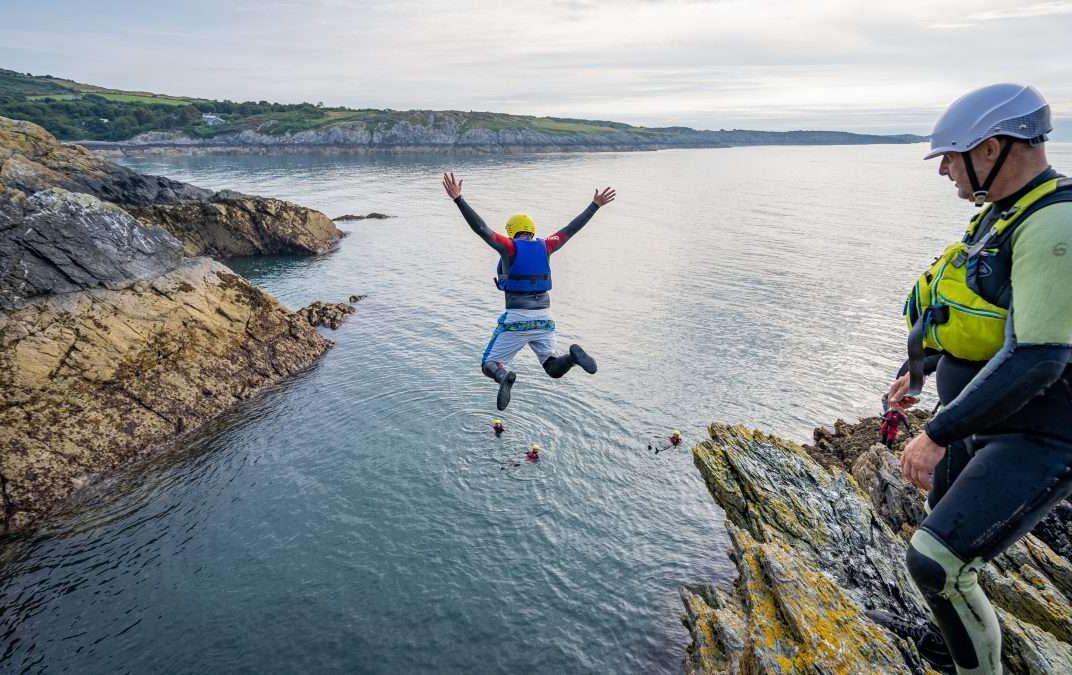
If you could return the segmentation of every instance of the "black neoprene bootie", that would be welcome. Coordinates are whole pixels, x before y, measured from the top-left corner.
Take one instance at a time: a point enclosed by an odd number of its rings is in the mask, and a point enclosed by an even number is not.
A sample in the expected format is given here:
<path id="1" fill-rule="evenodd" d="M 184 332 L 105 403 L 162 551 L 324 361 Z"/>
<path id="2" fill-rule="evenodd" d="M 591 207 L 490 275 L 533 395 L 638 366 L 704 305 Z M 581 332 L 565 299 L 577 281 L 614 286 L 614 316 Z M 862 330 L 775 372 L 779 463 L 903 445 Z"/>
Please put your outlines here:
<path id="1" fill-rule="evenodd" d="M 903 619 L 883 610 L 870 610 L 865 612 L 866 616 L 876 623 L 898 636 L 915 644 L 920 655 L 927 663 L 942 673 L 956 674 L 956 667 L 951 654 L 941 634 L 936 627 L 928 623 Z"/>
<path id="2" fill-rule="evenodd" d="M 556 379 L 562 377 L 572 368 L 575 362 L 570 354 L 549 357 L 542 363 L 543 367 L 549 376 Z"/>
<path id="3" fill-rule="evenodd" d="M 512 387 L 516 380 L 516 373 L 507 370 L 503 364 L 488 362 L 482 365 L 482 371 L 485 375 L 499 383 L 499 390 L 497 396 L 497 409 L 501 411 L 507 407 L 510 401 Z"/>
<path id="4" fill-rule="evenodd" d="M 597 365 L 595 361 L 580 345 L 572 344 L 569 349 L 569 354 L 573 361 L 589 374 L 595 374 L 597 371 Z"/>

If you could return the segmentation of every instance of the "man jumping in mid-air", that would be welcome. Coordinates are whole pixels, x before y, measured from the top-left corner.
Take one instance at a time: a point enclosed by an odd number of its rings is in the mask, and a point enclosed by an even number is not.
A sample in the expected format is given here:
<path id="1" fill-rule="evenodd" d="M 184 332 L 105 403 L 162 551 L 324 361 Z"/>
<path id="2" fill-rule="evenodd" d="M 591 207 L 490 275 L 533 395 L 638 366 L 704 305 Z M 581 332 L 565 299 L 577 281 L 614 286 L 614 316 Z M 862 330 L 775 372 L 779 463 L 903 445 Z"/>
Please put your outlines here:
<path id="1" fill-rule="evenodd" d="M 506 223 L 507 236 L 494 232 L 462 198 L 462 182 L 451 173 L 443 175 L 443 185 L 448 195 L 457 205 L 471 229 L 501 255 L 495 283 L 505 294 L 506 311 L 498 318 L 498 324 L 482 356 L 482 372 L 499 383 L 497 406 L 500 411 L 507 407 L 517 374 L 508 369 L 514 357 L 525 345 L 529 345 L 536 354 L 546 372 L 553 378 L 562 377 L 576 364 L 592 375 L 597 369 L 595 360 L 576 344 L 570 346 L 568 353 L 557 356 L 555 346 L 555 324 L 549 312 L 551 283 L 549 256 L 560 248 L 588 222 L 598 209 L 614 200 L 616 191 L 608 187 L 601 192 L 597 189 L 591 204 L 565 227 L 546 239 L 535 238 L 535 222 L 526 214 L 514 214 Z"/>

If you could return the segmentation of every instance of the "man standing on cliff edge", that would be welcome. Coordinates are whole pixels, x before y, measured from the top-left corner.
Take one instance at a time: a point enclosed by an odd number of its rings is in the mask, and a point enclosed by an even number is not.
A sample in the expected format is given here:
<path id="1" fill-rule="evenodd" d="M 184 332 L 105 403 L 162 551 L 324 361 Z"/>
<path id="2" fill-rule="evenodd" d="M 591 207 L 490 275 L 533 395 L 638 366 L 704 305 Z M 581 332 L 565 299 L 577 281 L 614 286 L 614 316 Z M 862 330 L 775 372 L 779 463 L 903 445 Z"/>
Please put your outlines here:
<path id="1" fill-rule="evenodd" d="M 995 84 L 970 92 L 953 102 L 935 125 L 927 159 L 941 157 L 938 173 L 954 182 L 958 196 L 980 207 L 961 240 L 950 245 L 915 284 L 904 309 L 910 327 L 908 372 L 889 387 L 890 404 L 906 408 L 922 386 L 928 354 L 939 353 L 935 373 L 941 410 L 905 448 L 901 461 L 902 474 L 927 491 L 929 513 L 912 538 L 906 561 L 909 572 L 928 603 L 958 673 L 1001 673 L 1001 630 L 993 608 L 976 581 L 979 569 L 1030 531 L 1056 505 L 1072 492 L 1072 182 L 1048 165 L 1044 143 L 1052 130 L 1049 105 L 1034 87 L 1013 84 Z M 910 633 L 923 650 L 925 626 L 904 632 L 882 620 L 893 632 Z"/>
<path id="2" fill-rule="evenodd" d="M 526 214 L 515 214 L 506 221 L 506 236 L 493 231 L 462 197 L 462 182 L 449 173 L 443 175 L 443 186 L 447 194 L 457 205 L 470 228 L 500 255 L 495 282 L 498 289 L 504 291 L 506 311 L 498 318 L 498 324 L 483 354 L 481 367 L 484 374 L 498 383 L 497 409 L 502 410 L 508 406 L 516 374 L 508 369 L 516 354 L 527 345 L 534 351 L 547 374 L 554 378 L 560 378 L 576 364 L 592 375 L 597 371 L 596 361 L 577 344 L 571 345 L 567 354 L 556 355 L 555 324 L 550 315 L 551 275 L 549 257 L 585 226 L 598 209 L 614 200 L 616 191 L 608 187 L 601 192 L 597 189 L 592 201 L 587 208 L 566 226 L 546 239 L 537 239 L 535 222 Z"/>

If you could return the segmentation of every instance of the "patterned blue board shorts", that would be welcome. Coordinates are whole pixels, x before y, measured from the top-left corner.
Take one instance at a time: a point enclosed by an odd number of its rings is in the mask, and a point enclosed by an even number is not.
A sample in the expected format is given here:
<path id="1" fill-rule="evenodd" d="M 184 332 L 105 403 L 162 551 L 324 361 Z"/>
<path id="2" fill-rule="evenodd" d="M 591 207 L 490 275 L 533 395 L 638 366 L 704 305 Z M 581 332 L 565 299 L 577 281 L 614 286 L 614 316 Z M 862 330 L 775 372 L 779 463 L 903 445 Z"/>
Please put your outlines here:
<path id="1" fill-rule="evenodd" d="M 536 355 L 541 364 L 549 357 L 556 355 L 556 329 L 554 320 L 544 319 L 505 323 L 506 313 L 502 313 L 494 332 L 482 356 L 482 363 L 490 362 L 498 362 L 508 367 L 518 352 L 528 345 Z"/>

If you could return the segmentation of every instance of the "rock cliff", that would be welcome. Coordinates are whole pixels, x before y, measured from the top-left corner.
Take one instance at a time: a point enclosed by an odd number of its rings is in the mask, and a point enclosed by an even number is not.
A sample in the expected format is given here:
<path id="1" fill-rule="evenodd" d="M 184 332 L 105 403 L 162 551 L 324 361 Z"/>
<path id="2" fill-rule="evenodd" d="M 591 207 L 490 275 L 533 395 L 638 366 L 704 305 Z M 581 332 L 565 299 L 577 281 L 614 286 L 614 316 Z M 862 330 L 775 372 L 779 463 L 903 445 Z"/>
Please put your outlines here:
<path id="1" fill-rule="evenodd" d="M 193 138 L 177 132 L 151 131 L 122 142 L 91 142 L 94 149 L 136 152 L 155 149 L 189 150 L 215 148 L 284 151 L 288 149 L 333 149 L 353 151 L 390 150 L 505 152 L 648 150 L 667 148 L 701 148 L 749 145 L 802 145 L 896 143 L 921 142 L 921 137 L 908 135 L 886 136 L 830 131 L 805 131 L 771 132 L 743 130 L 700 130 L 684 127 L 647 128 L 609 122 L 543 118 L 454 111 L 381 111 L 366 119 L 343 119 L 302 131 L 284 132 L 271 120 L 257 126 L 204 138 Z"/>
<path id="2" fill-rule="evenodd" d="M 330 346 L 306 321 L 222 265 L 207 258 L 182 259 L 180 243 L 162 231 L 146 229 L 116 207 L 89 196 L 55 189 L 13 199 L 0 209 L 0 241 L 9 246 L 12 233 L 32 232 L 32 239 L 14 266 L 1 257 L 0 297 L 6 302 L 0 315 L 0 471 L 4 503 L 3 531 L 18 529 L 34 521 L 92 477 L 117 466 L 138 453 L 191 430 L 263 388 L 308 366 Z M 78 248 L 89 232 L 99 247 Z M 28 235 L 15 244 L 26 246 Z"/>
<path id="3" fill-rule="evenodd" d="M 166 178 L 141 174 L 102 159 L 80 146 L 60 144 L 50 133 L 33 124 L 0 117 L 0 184 L 28 195 L 51 188 L 60 188 L 73 192 L 88 194 L 122 207 L 147 224 L 164 228 L 181 241 L 187 255 L 211 255 L 219 257 L 260 254 L 319 254 L 331 250 L 343 234 L 325 214 L 284 201 L 251 196 L 229 191 L 214 192 Z"/>
<path id="4" fill-rule="evenodd" d="M 710 439 L 693 448 L 694 460 L 715 500 L 725 511 L 732 544 L 731 556 L 740 574 L 729 592 L 704 587 L 682 588 L 686 624 L 693 637 L 684 666 L 688 673 L 917 673 L 926 671 L 913 646 L 880 628 L 863 613 L 866 609 L 883 609 L 902 617 L 923 619 L 927 613 L 903 566 L 907 535 L 918 521 L 903 509 L 876 508 L 872 499 L 885 506 L 921 500 L 922 494 L 900 478 L 891 454 L 881 445 L 871 446 L 853 462 L 856 479 L 837 467 L 823 468 L 802 446 L 744 428 L 715 424 L 709 428 Z M 1004 664 L 1010 673 L 1072 672 L 1072 565 L 1031 534 L 995 560 L 981 573 L 981 582 L 994 603 L 1004 628 Z M 858 481 L 870 486 L 865 494 Z"/>
<path id="5" fill-rule="evenodd" d="M 139 454 L 192 430 L 269 385 L 308 367 L 331 345 L 305 319 L 208 257 L 185 258 L 182 252 L 225 254 L 295 250 L 301 245 L 311 252 L 330 245 L 335 228 L 323 214 L 280 202 L 227 193 L 212 193 L 167 179 L 140 175 L 98 160 L 82 149 L 61 146 L 35 126 L 0 119 L 0 506 L 0 535 L 39 521 L 86 482 Z M 150 227 L 130 213 L 165 214 L 172 228 Z M 173 237 L 170 228 L 186 236 L 183 242 Z"/>

